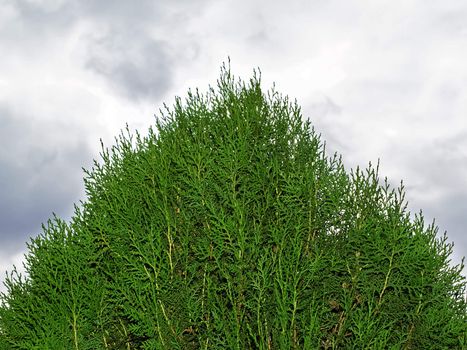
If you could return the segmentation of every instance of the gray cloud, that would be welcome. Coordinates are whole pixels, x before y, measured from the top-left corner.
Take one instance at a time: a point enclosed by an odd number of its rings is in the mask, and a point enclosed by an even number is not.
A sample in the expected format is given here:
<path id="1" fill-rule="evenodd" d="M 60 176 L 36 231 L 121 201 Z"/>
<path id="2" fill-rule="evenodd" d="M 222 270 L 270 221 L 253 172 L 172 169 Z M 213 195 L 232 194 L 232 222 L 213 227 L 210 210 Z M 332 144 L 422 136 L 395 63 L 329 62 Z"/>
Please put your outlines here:
<path id="1" fill-rule="evenodd" d="M 144 1 L 139 1 L 136 7 L 134 3 L 123 0 L 110 1 L 106 0 L 99 1 L 85 0 L 80 1 L 54 0 L 33 1 L 27 0 L 14 0 L 10 2 L 17 10 L 22 18 L 27 21 L 29 27 L 42 28 L 49 30 L 57 29 L 57 27 L 69 27 L 77 21 L 84 19 L 88 20 L 107 21 L 117 21 L 117 23 L 128 22 L 137 22 L 148 18 L 156 14 L 156 2 L 148 0 Z"/>
<path id="2" fill-rule="evenodd" d="M 397 155 L 393 160 L 397 160 L 400 164 L 392 164 L 396 169 L 397 165 L 403 171 L 409 208 L 412 213 L 418 213 L 421 208 L 427 224 L 434 220 L 439 229 L 440 236 L 447 230 L 448 241 L 455 241 L 454 249 L 453 262 L 460 263 L 461 257 L 466 254 L 465 250 L 467 246 L 466 224 L 467 202 L 467 133 L 462 130 L 453 133 L 449 136 L 440 137 L 434 136 L 428 141 L 419 144 L 413 143 L 409 150 L 406 142 L 388 142 L 387 149 L 391 150 L 384 153 L 393 153 Z"/>
<path id="3" fill-rule="evenodd" d="M 419 146 L 415 146 L 410 150 L 404 154 L 402 149 L 394 145 L 395 149 L 399 149 L 404 158 L 404 168 L 409 169 L 417 178 L 418 187 L 415 189 L 420 191 L 420 195 L 426 194 L 431 191 L 436 192 L 442 192 L 442 195 L 453 195 L 457 196 L 464 191 L 467 196 L 467 132 L 461 131 L 450 136 L 442 137 L 435 137 Z M 434 195 L 432 204 L 435 205 L 439 197 Z"/>
<path id="4" fill-rule="evenodd" d="M 4 27 L 4 41 L 11 41 L 13 46 L 20 41 L 22 46 L 17 48 L 23 55 L 27 53 L 23 52 L 26 42 L 29 50 L 41 52 L 46 42 L 56 42 L 58 36 L 62 37 L 64 42 L 69 42 L 74 30 L 78 27 L 82 31 L 73 49 L 80 49 L 83 55 L 81 59 L 83 67 L 97 74 L 116 92 L 134 102 L 145 100 L 153 103 L 159 100 L 172 86 L 173 69 L 177 62 L 192 58 L 192 54 L 199 52 L 193 43 L 184 45 L 190 53 L 186 56 L 183 47 L 173 47 L 167 37 L 180 31 L 179 23 L 188 23 L 190 19 L 189 13 L 195 15 L 206 1 L 175 1 L 170 7 L 166 4 L 149 0 L 139 1 L 137 5 L 125 0 L 112 1 L 108 0 L 96 1 L 33 1 L 20 0 L 9 3 L 16 11 L 14 20 L 10 23 L 15 26 L 14 31 Z"/>
<path id="5" fill-rule="evenodd" d="M 465 249 L 467 246 L 467 229 L 465 225 L 465 218 L 467 211 L 467 191 L 464 191 L 457 194 L 453 194 L 444 198 L 431 206 L 427 207 L 425 214 L 436 219 L 436 223 L 440 228 L 441 234 L 447 231 L 448 241 L 450 242 L 454 242 L 454 253 L 452 258 L 454 263 L 460 263 L 462 257 L 465 256 Z"/>
<path id="6" fill-rule="evenodd" d="M 311 98 L 310 97 L 311 103 L 305 104 L 302 110 L 304 120 L 309 119 L 318 134 L 321 134 L 322 140 L 326 142 L 326 147 L 328 155 L 334 154 L 334 152 L 343 153 L 347 153 L 350 151 L 348 139 L 346 137 L 344 140 L 342 136 L 345 132 L 347 127 L 345 117 L 342 112 L 342 107 L 327 95 L 321 93 L 317 93 Z"/>
<path id="7" fill-rule="evenodd" d="M 186 36 L 182 31 L 193 16 L 200 11 L 205 1 L 175 1 L 169 6 L 163 3 L 149 0 L 138 2 L 138 6 L 128 1 L 107 1 L 86 1 L 81 4 L 81 10 L 88 21 L 92 20 L 102 32 L 98 34 L 93 33 L 83 38 L 88 57 L 84 59 L 84 67 L 102 76 L 117 92 L 131 100 L 157 101 L 172 87 L 174 70 L 176 65 L 185 59 L 193 59 L 193 53 L 198 54 L 199 49 L 196 44 L 183 41 Z M 176 36 L 180 39 L 178 45 L 170 39 Z"/>
<path id="8" fill-rule="evenodd" d="M 163 41 L 146 39 L 146 40 L 138 39 L 138 33 L 126 33 L 112 32 L 104 37 L 92 41 L 89 46 L 89 57 L 85 66 L 95 72 L 103 76 L 112 86 L 116 87 L 118 91 L 131 100 L 136 100 L 143 98 L 154 101 L 158 101 L 171 86 L 172 68 L 168 45 Z"/>
<path id="9" fill-rule="evenodd" d="M 45 143 L 45 135 L 60 133 L 64 131 L 62 126 L 49 122 L 39 123 L 15 116 L 3 105 L 0 109 L 0 138 L 3 142 L 0 154 L 0 184 L 0 235 L 2 242 L 2 247 L 18 247 L 19 241 L 23 244 L 31 237 L 41 233 L 41 223 L 45 223 L 51 217 L 53 212 L 65 219 L 70 218 L 73 210 L 73 200 L 77 203 L 82 195 L 84 186 L 76 186 L 82 179 L 81 165 L 90 165 L 92 153 L 88 145 L 81 141 L 49 145 L 41 147 L 41 143 Z"/>

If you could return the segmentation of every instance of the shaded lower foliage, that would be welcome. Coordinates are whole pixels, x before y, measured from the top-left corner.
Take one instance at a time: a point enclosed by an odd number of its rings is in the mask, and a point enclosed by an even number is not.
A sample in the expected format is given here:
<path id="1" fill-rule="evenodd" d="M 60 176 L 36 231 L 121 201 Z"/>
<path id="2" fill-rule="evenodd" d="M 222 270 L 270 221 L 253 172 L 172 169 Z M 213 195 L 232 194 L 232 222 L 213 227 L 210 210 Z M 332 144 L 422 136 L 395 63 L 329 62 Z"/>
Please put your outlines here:
<path id="1" fill-rule="evenodd" d="M 216 91 L 212 87 L 206 96 L 190 91 L 184 105 L 178 98 L 172 110 L 166 109 L 163 119 L 156 121 L 157 135 L 151 127 L 148 137 L 121 134 L 112 150 L 102 148 L 103 164 L 96 163 L 84 179 L 88 198 L 68 224 L 55 217 L 30 244 L 26 264 L 27 280 L 14 273 L 6 280 L 8 292 L 1 296 L 0 319 L 0 349 L 461 349 L 466 346 L 466 325 L 465 280 L 461 274 L 462 266 L 449 266 L 452 245 L 443 238 L 437 238 L 437 226 L 425 224 L 421 213 L 412 219 L 406 209 L 403 185 L 395 190 L 379 179 L 377 167 L 347 172 L 339 156 L 327 157 L 323 144 L 308 122 L 303 122 L 299 107 L 273 90 L 266 94 L 261 91 L 259 75 L 255 74 L 248 85 L 236 81 L 224 66 Z"/>

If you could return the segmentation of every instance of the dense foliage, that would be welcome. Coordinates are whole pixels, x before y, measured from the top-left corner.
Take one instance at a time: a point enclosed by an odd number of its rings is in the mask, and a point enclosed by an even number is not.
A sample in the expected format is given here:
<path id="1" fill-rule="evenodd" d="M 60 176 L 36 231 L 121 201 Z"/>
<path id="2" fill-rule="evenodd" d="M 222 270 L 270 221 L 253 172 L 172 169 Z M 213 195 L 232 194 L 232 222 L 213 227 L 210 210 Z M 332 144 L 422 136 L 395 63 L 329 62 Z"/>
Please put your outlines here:
<path id="1" fill-rule="evenodd" d="M 156 121 L 157 133 L 150 128 L 148 137 L 122 133 L 110 150 L 102 147 L 102 163 L 84 172 L 87 201 L 75 207 L 75 214 L 69 225 L 55 216 L 29 244 L 26 265 L 27 279 L 12 272 L 6 281 L 7 291 L 0 299 L 0 349 L 408 349 L 461 349 L 466 347 L 466 283 L 460 272 L 463 266 L 449 266 L 452 245 L 444 238 L 437 238 L 437 226 L 425 224 L 421 213 L 413 219 L 406 209 L 403 187 L 391 189 L 386 181 L 380 181 L 376 167 L 346 172 L 339 156 L 326 157 L 324 144 L 308 122 L 303 122 L 300 108 L 273 90 L 262 93 L 258 72 L 247 84 L 233 78 L 229 68 L 223 67 L 216 89 L 211 88 L 206 96 L 190 90 L 184 104 L 178 97 L 173 109 L 166 108 Z"/>

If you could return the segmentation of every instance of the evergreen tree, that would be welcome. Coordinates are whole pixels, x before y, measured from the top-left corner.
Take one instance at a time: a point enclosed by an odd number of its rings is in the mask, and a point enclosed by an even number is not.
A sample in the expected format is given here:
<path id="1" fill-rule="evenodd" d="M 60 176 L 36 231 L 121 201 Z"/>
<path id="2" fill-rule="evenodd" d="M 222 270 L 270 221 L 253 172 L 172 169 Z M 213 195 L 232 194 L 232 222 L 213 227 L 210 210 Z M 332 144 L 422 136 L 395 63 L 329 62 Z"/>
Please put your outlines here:
<path id="1" fill-rule="evenodd" d="M 393 189 L 378 177 L 378 166 L 346 171 L 340 157 L 326 155 L 325 146 L 308 121 L 304 122 L 298 105 L 274 90 L 262 93 L 260 74 L 256 72 L 247 84 L 235 79 L 224 65 L 216 89 L 211 87 L 206 95 L 190 90 L 185 103 L 178 97 L 172 110 L 167 107 L 156 120 L 157 134 L 151 126 L 148 136 L 132 135 L 127 127 L 110 150 L 102 145 L 102 164 L 95 161 L 91 170 L 84 170 L 87 201 L 76 207 L 70 224 L 56 217 L 43 226 L 43 233 L 29 243 L 25 266 L 28 277 L 24 278 L 14 271 L 6 279 L 7 292 L 0 296 L 0 350 L 23 349 L 417 349 L 465 349 L 467 343 L 466 280 L 461 274 L 462 264 L 453 267 L 449 264 L 452 247 L 446 236 L 438 238 L 436 224 L 426 225 L 421 212 L 412 219 L 407 209 L 403 186 Z"/>

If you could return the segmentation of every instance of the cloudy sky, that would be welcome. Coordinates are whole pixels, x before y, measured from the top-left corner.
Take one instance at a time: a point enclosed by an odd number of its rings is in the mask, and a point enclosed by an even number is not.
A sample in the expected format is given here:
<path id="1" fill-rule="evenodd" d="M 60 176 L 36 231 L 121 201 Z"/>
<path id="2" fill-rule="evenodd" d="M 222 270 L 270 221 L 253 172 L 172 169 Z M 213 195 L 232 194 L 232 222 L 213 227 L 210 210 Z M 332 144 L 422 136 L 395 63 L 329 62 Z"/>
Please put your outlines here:
<path id="1" fill-rule="evenodd" d="M 109 147 L 126 123 L 145 134 L 162 104 L 172 105 L 176 95 L 184 97 L 189 87 L 198 87 L 203 91 L 216 82 L 222 62 L 230 55 L 233 74 L 247 80 L 256 66 L 261 68 L 264 90 L 275 82 L 277 90 L 298 100 L 305 118 L 309 118 L 326 141 L 329 149 L 341 153 L 348 168 L 381 160 L 380 171 L 396 187 L 402 178 L 406 186 L 410 211 L 417 212 L 422 209 L 428 222 L 435 218 L 442 234 L 445 230 L 455 245 L 454 263 L 467 253 L 467 2 L 463 0 L 437 1 L 409 0 L 340 1 L 304 0 L 281 1 L 261 0 L 175 0 L 170 1 L 88 0 L 0 0 L 0 271 L 10 270 L 14 264 L 20 267 L 28 238 L 41 233 L 41 227 L 54 213 L 68 221 L 74 213 L 73 204 L 85 199 L 82 167 L 90 168 L 94 159 L 99 160 L 100 138 Z"/>

